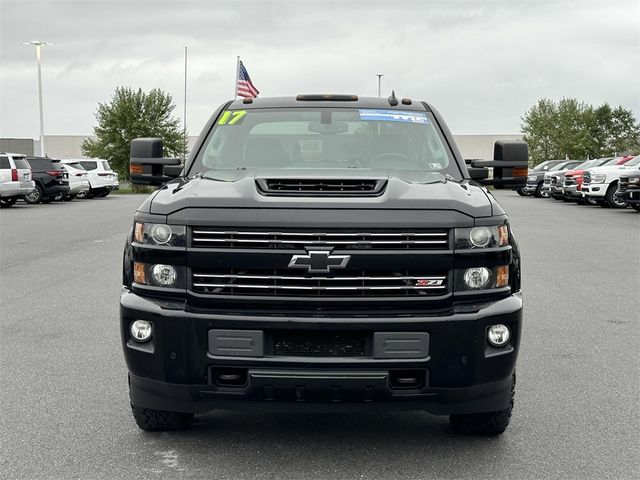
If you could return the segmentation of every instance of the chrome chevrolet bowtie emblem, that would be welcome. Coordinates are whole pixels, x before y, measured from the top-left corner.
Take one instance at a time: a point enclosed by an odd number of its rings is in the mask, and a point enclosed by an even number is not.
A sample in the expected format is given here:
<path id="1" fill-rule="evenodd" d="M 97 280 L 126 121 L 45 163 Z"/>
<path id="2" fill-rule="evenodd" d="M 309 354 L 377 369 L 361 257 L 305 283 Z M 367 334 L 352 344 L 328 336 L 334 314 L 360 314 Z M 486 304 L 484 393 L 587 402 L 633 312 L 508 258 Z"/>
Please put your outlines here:
<path id="1" fill-rule="evenodd" d="M 330 273 L 332 269 L 340 269 L 345 268 L 350 260 L 350 255 L 330 255 L 333 248 L 321 249 L 323 248 L 305 247 L 307 251 L 306 255 L 293 255 L 288 266 L 290 268 L 297 268 L 306 269 L 308 273 Z"/>

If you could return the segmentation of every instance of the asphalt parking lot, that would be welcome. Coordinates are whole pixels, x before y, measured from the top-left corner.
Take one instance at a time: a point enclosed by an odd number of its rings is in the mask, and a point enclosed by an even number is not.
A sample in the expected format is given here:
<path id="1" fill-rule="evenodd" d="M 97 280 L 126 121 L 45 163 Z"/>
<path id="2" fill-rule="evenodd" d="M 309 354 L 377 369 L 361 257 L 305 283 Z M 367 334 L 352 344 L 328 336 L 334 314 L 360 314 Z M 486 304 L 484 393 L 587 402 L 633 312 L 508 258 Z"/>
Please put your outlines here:
<path id="1" fill-rule="evenodd" d="M 526 320 L 519 363 L 515 413 L 510 428 L 499 438 L 459 437 L 450 431 L 447 419 L 422 413 L 306 415 L 215 412 L 199 418 L 192 430 L 170 433 L 145 433 L 137 429 L 129 410 L 125 365 L 120 348 L 118 313 L 123 240 L 142 196 L 118 195 L 100 199 L 31 206 L 21 203 L 0 213 L 1 329 L 0 335 L 1 477 L 11 479 L 70 478 L 359 479 L 559 479 L 623 479 L 640 477 L 639 375 L 640 367 L 640 215 L 631 209 L 613 210 L 524 197 L 500 191 L 496 195 L 509 214 L 523 253 Z"/>

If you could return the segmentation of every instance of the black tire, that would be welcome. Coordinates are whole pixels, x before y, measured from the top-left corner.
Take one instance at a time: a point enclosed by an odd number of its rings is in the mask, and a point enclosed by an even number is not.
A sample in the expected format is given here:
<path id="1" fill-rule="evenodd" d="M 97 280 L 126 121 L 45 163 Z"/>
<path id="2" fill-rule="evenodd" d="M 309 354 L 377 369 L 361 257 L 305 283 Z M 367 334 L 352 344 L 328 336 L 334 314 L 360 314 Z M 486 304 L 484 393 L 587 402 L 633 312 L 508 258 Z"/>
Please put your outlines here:
<path id="1" fill-rule="evenodd" d="M 604 208 L 609 208 L 608 204 L 603 200 L 596 200 L 596 204 Z"/>
<path id="2" fill-rule="evenodd" d="M 575 199 L 575 203 L 579 205 L 586 205 L 586 201 L 585 201 L 584 197 L 576 200 Z"/>
<path id="3" fill-rule="evenodd" d="M 0 208 L 9 208 L 13 206 L 16 202 L 18 198 L 13 197 L 11 198 L 0 199 Z"/>
<path id="4" fill-rule="evenodd" d="M 64 197 L 64 201 L 71 201 L 75 199 L 76 197 L 76 195 L 68 195 Z"/>
<path id="5" fill-rule="evenodd" d="M 36 187 L 34 191 L 24 197 L 26 203 L 31 204 L 35 204 L 40 203 L 43 199 L 43 191 L 40 185 L 36 185 Z"/>
<path id="6" fill-rule="evenodd" d="M 86 190 L 79 192 L 76 196 L 76 198 L 81 199 L 87 198 L 88 196 L 89 191 L 87 190 Z"/>
<path id="7" fill-rule="evenodd" d="M 48 198 L 43 198 L 41 202 L 41 203 L 45 204 L 52 203 L 50 202 L 54 199 L 50 197 L 46 197 Z"/>
<path id="8" fill-rule="evenodd" d="M 519 194 L 517 195 L 523 196 L 527 196 L 527 195 L 522 188 L 520 188 L 515 191 Z"/>
<path id="9" fill-rule="evenodd" d="M 108 196 L 110 192 L 109 191 L 105 191 L 100 193 L 96 196 L 101 197 L 106 197 Z"/>
<path id="10" fill-rule="evenodd" d="M 153 431 L 176 430 L 184 429 L 188 427 L 193 419 L 193 414 L 182 413 L 165 411 L 139 407 L 131 405 L 133 416 L 139 428 L 146 431 Z"/>
<path id="11" fill-rule="evenodd" d="M 454 430 L 459 433 L 470 435 L 495 436 L 504 433 L 509 424 L 514 404 L 516 378 L 515 371 L 512 378 L 510 404 L 506 409 L 490 412 L 474 414 L 454 415 L 450 415 L 450 422 Z"/>
<path id="12" fill-rule="evenodd" d="M 593 206 L 597 205 L 597 201 L 594 198 L 587 196 L 584 197 L 584 204 L 589 206 Z"/>
<path id="13" fill-rule="evenodd" d="M 638 212 L 640 212 L 640 204 L 634 204 L 636 203 L 632 204 L 631 203 L 631 207 Z"/>
<path id="14" fill-rule="evenodd" d="M 59 194 L 58 194 L 53 197 L 53 201 L 62 201 L 65 197 L 65 195 L 61 193 Z"/>
<path id="15" fill-rule="evenodd" d="M 609 186 L 605 195 L 605 199 L 604 200 L 607 205 L 611 208 L 625 208 L 629 205 L 625 202 L 620 200 L 616 197 L 617 186 L 618 186 L 616 181 Z"/>
<path id="16" fill-rule="evenodd" d="M 541 192 L 543 185 L 543 183 L 539 183 L 536 188 L 533 195 L 536 198 L 542 198 L 543 196 L 542 192 Z"/>

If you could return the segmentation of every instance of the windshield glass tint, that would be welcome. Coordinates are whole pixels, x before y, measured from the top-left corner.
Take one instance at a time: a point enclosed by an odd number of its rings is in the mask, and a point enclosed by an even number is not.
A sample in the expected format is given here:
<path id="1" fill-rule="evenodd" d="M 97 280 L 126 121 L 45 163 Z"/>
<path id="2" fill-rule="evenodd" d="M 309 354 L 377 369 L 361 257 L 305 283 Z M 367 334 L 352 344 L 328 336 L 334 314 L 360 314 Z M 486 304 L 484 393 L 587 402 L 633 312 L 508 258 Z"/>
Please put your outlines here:
<path id="1" fill-rule="evenodd" d="M 635 166 L 640 164 L 640 156 L 636 156 L 636 157 L 625 163 L 625 166 Z"/>
<path id="2" fill-rule="evenodd" d="M 222 113 L 207 139 L 189 174 L 214 170 L 237 169 L 336 169 L 399 170 L 447 173 L 459 179 L 461 174 L 450 154 L 432 117 L 428 112 L 362 109 L 308 109 L 297 108 L 293 109 L 262 109 L 226 111 Z"/>

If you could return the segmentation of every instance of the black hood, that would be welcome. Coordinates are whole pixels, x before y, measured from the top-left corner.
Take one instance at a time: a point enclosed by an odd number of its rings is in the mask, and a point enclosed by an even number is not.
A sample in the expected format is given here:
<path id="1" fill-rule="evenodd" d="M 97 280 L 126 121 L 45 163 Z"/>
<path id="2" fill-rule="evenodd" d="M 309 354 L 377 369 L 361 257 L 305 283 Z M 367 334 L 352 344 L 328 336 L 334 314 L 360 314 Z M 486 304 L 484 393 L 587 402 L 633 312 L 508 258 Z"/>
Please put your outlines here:
<path id="1" fill-rule="evenodd" d="M 150 214 L 169 215 L 187 208 L 290 209 L 302 208 L 341 209 L 354 209 L 443 210 L 456 211 L 472 218 L 493 216 L 494 201 L 484 188 L 466 181 L 460 182 L 449 180 L 437 173 L 417 172 L 389 172 L 353 170 L 334 171 L 329 173 L 325 170 L 313 171 L 309 170 L 299 171 L 278 169 L 254 171 L 243 170 L 214 172 L 189 179 L 178 179 L 162 187 L 150 200 Z M 326 196 L 266 196 L 260 193 L 255 180 L 271 178 L 284 179 L 355 179 L 387 180 L 383 193 L 377 196 L 350 196 L 346 197 Z"/>

